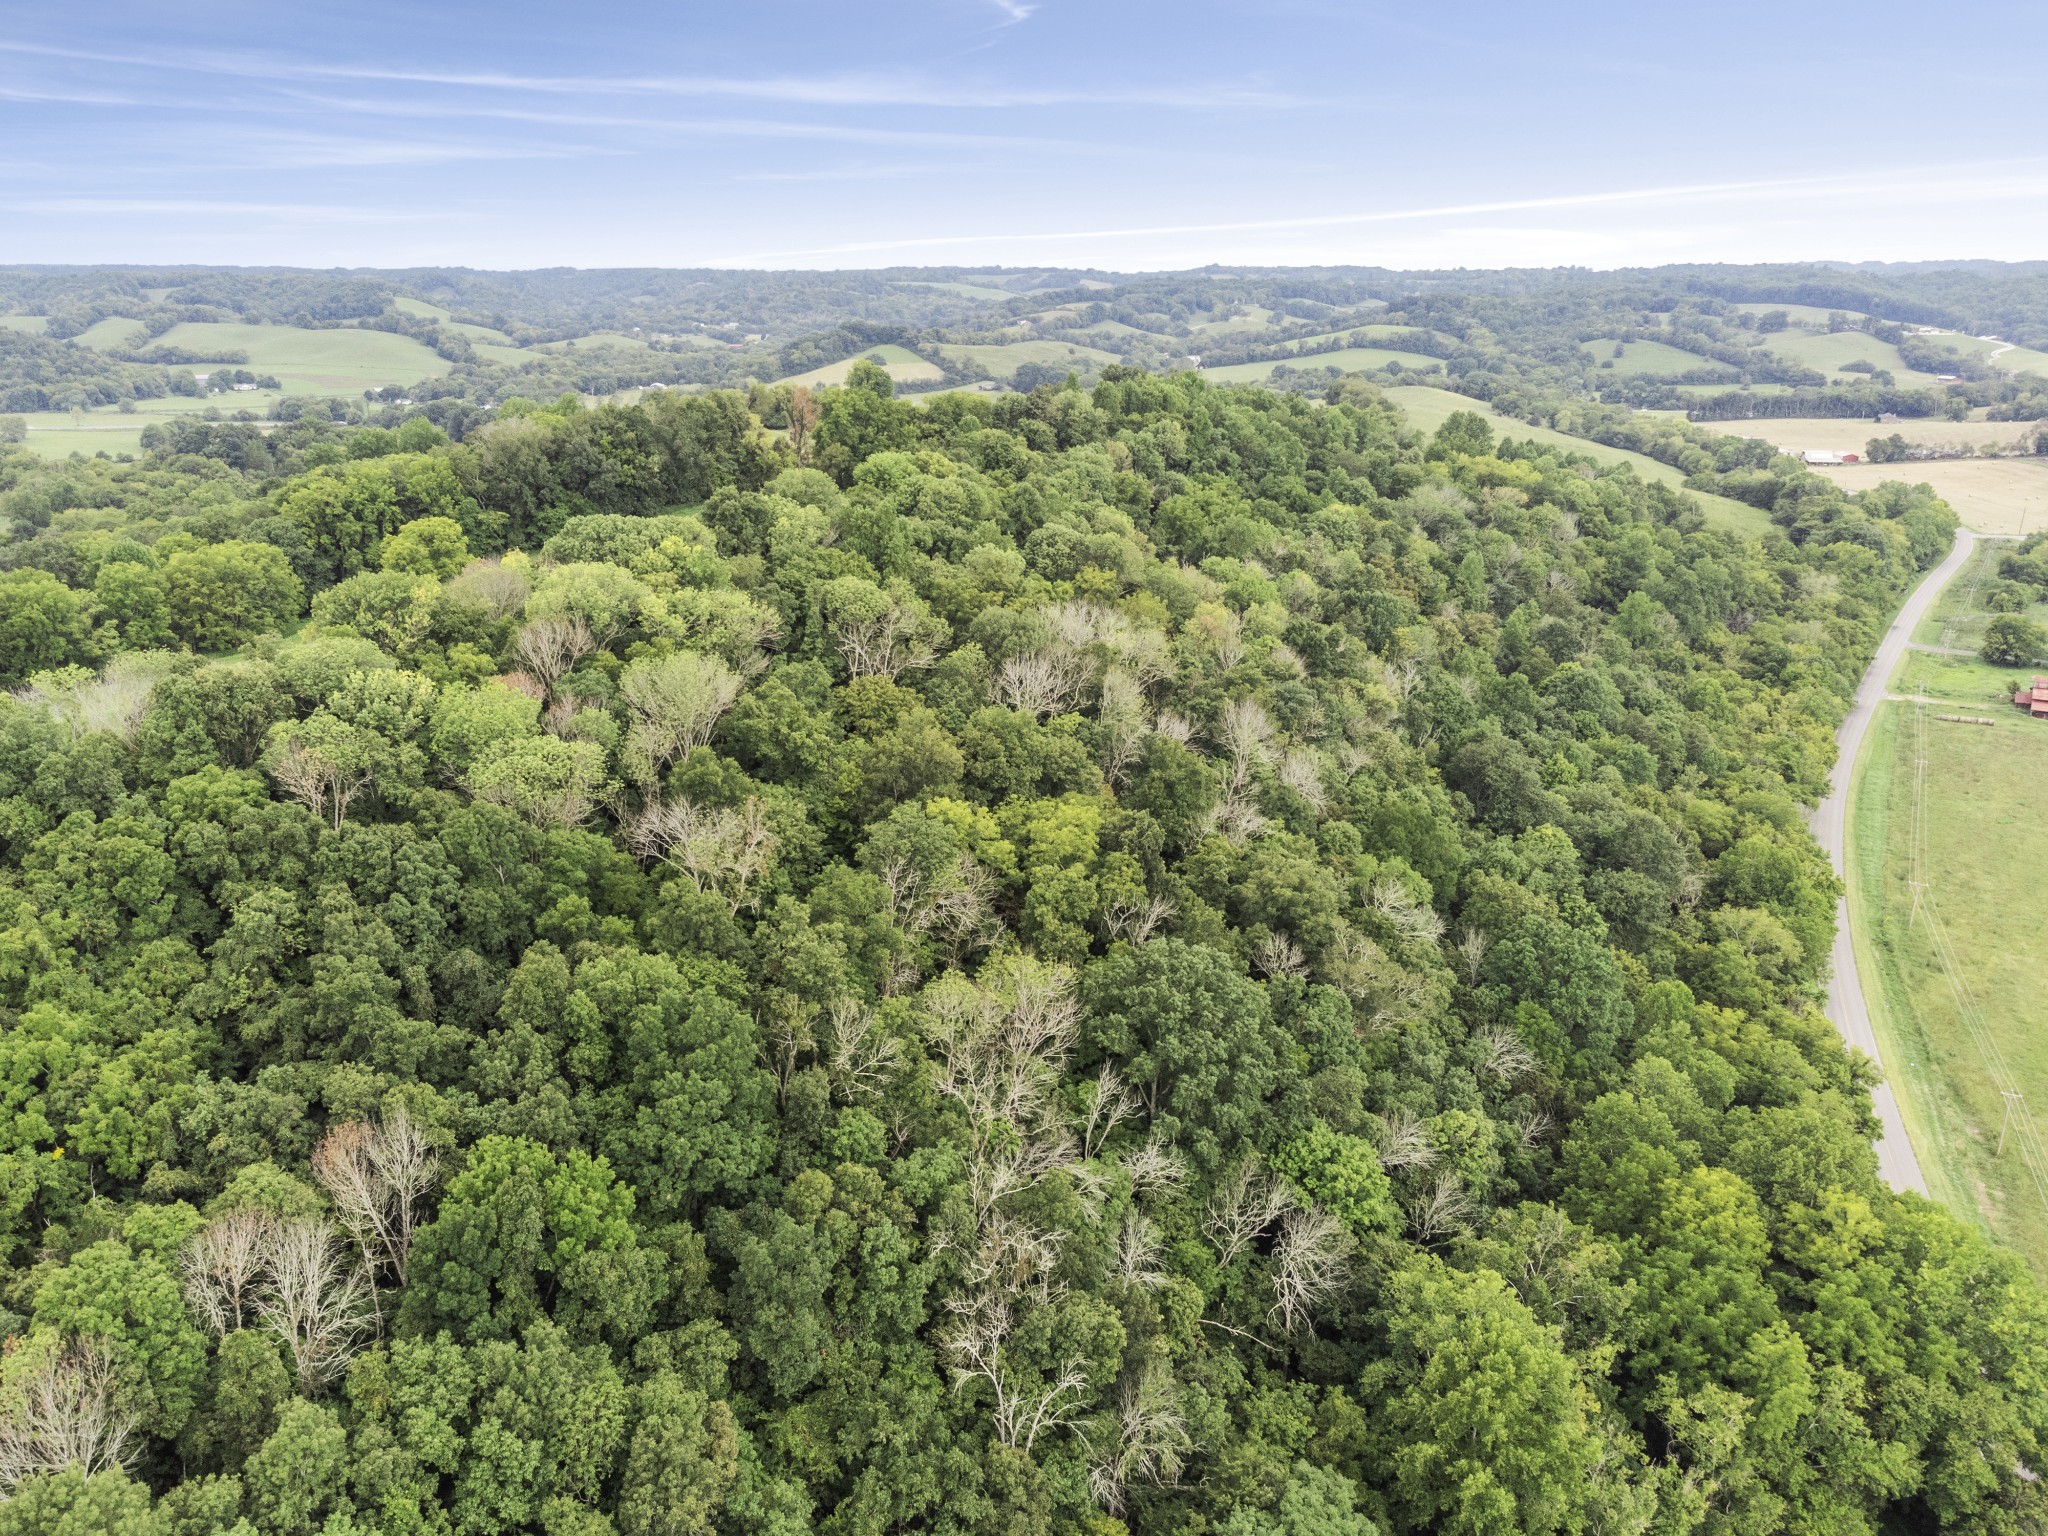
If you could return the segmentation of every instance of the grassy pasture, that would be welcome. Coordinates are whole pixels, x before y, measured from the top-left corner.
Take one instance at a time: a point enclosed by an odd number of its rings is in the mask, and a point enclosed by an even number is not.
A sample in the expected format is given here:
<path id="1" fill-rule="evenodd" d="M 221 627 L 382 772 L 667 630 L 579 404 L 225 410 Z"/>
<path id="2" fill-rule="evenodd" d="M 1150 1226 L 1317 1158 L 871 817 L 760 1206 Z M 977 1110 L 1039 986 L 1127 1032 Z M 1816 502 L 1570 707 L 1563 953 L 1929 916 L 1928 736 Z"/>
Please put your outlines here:
<path id="1" fill-rule="evenodd" d="M 1617 359 L 1613 354 L 1616 343 L 1613 337 L 1582 342 L 1581 349 L 1595 366 L 1611 360 L 1615 374 L 1654 377 L 1671 377 L 1695 370 L 1725 367 L 1714 360 L 1658 341 L 1642 340 L 1622 344 L 1623 355 Z M 1728 369 L 1732 379 L 1735 370 Z"/>
<path id="2" fill-rule="evenodd" d="M 0 330 L 8 330 L 41 336 L 46 331 L 49 317 L 37 315 L 11 315 L 0 315 Z"/>
<path id="3" fill-rule="evenodd" d="M 1761 315 L 1777 311 L 1783 312 L 1793 324 L 1813 326 L 1824 328 L 1829 322 L 1831 315 L 1836 312 L 1823 307 L 1797 304 L 1743 303 L 1733 306 L 1739 311 L 1752 315 Z M 1840 311 L 1854 318 L 1862 318 L 1862 312 Z"/>
<path id="4" fill-rule="evenodd" d="M 1762 345 L 1772 354 L 1827 373 L 1831 380 L 1865 379 L 1869 376 L 1841 371 L 1844 363 L 1866 360 L 1875 367 L 1891 371 L 1900 386 L 1916 386 L 1934 383 L 1934 375 L 1913 370 L 1905 363 L 1896 346 L 1859 331 L 1824 333 L 1790 331 L 1767 336 Z"/>
<path id="5" fill-rule="evenodd" d="M 1933 1195 L 2021 1252 L 2037 1271 L 2048 1275 L 2048 1205 L 2013 1145 L 1995 1156 L 2004 1106 L 1983 1040 L 1989 1041 L 2038 1118 L 2048 1114 L 2048 994 L 2039 986 L 2036 950 L 2048 923 L 2048 889 L 2024 840 L 2048 772 L 2048 726 L 2020 715 L 2005 699 L 2016 673 L 1964 658 L 1909 653 L 1891 689 L 1934 697 L 1925 729 L 1926 765 L 1919 769 L 1921 735 L 1913 706 L 1896 702 L 1883 705 L 1855 773 L 1847 864 L 1849 896 L 1861 970 L 1873 982 L 1871 1004 L 1879 1040 Z M 1950 961 L 1984 1030 L 1974 1032 L 1936 952 L 1933 929 L 1913 908 L 1915 794 L 1922 796 L 1924 833 L 1919 869 L 1948 941 Z M 1929 622 L 1954 641 L 1968 624 L 1972 576 L 1994 569 L 2000 546 L 1991 545 L 1954 581 Z M 1990 716 L 1991 727 L 1936 721 L 1934 712 Z"/>
<path id="6" fill-rule="evenodd" d="M 402 386 L 448 373 L 451 365 L 417 340 L 393 333 L 351 329 L 315 329 L 245 324 L 186 322 L 172 328 L 156 345 L 181 348 L 204 355 L 244 351 L 250 360 L 241 366 L 254 373 L 275 375 L 289 394 L 331 395 L 387 386 Z"/>
<path id="7" fill-rule="evenodd" d="M 1201 369 L 1203 377 L 1219 383 L 1240 383 L 1264 381 L 1282 364 L 1303 368 L 1335 367 L 1348 372 L 1368 372 L 1385 369 L 1390 362 L 1421 371 L 1442 371 L 1442 360 L 1414 352 L 1366 347 L 1306 353 L 1283 359 L 1227 365 Z"/>
<path id="8" fill-rule="evenodd" d="M 1412 426 L 1431 433 L 1455 411 L 1474 411 L 1488 420 L 1498 434 L 1520 441 L 1530 440 L 1587 456 L 1602 464 L 1628 464 L 1643 479 L 1682 489 L 1684 476 L 1675 468 L 1636 452 L 1603 445 L 1500 415 L 1484 403 L 1456 393 L 1427 386 L 1401 386 L 1385 390 L 1387 399 L 1403 411 Z M 1727 497 L 1691 492 L 1703 509 L 1709 526 L 1750 535 L 1766 534 L 1773 527 L 1764 511 Z"/>
<path id="9" fill-rule="evenodd" d="M 1960 334 L 1945 334 L 1932 339 L 1938 344 L 1950 347 L 1963 355 L 1981 357 L 1994 368 L 2013 373 L 2034 373 L 2048 376 L 2048 353 Z"/>
<path id="10" fill-rule="evenodd" d="M 974 362 L 998 378 L 1009 379 L 1023 364 L 1034 363 L 1084 370 L 1090 364 L 1101 366 L 1119 362 L 1120 354 L 1083 345 L 1050 339 L 994 344 L 954 344 L 938 348 L 948 359 Z"/>
<path id="11" fill-rule="evenodd" d="M 1680 395 L 1693 398 L 1718 396 L 1726 393 L 1737 392 L 1756 395 L 1776 395 L 1790 392 L 1791 386 L 1772 383 L 1756 383 L 1745 386 L 1718 384 L 1681 384 L 1670 386 Z M 1710 426 L 1723 425 L 1719 423 L 1704 423 Z"/>
<path id="12" fill-rule="evenodd" d="M 1244 312 L 1219 320 L 1191 322 L 1190 329 L 1199 337 L 1237 335 L 1265 330 L 1271 326 L 1276 316 L 1276 311 L 1260 306 L 1248 306 Z"/>
<path id="13" fill-rule="evenodd" d="M 781 383 L 810 387 L 843 384 L 856 361 L 880 356 L 885 371 L 898 383 L 931 381 L 944 377 L 942 369 L 908 349 L 894 344 L 885 344 L 853 357 L 777 381 Z"/>
<path id="14" fill-rule="evenodd" d="M 70 340 L 76 345 L 98 350 L 125 350 L 142 340 L 146 329 L 142 321 L 124 317 L 110 317 L 97 322 Z"/>
<path id="15" fill-rule="evenodd" d="M 1011 299 L 1019 296 L 1015 291 L 971 283 L 957 282 L 901 280 L 898 285 L 936 290 L 950 293 L 963 297 L 1000 301 Z"/>

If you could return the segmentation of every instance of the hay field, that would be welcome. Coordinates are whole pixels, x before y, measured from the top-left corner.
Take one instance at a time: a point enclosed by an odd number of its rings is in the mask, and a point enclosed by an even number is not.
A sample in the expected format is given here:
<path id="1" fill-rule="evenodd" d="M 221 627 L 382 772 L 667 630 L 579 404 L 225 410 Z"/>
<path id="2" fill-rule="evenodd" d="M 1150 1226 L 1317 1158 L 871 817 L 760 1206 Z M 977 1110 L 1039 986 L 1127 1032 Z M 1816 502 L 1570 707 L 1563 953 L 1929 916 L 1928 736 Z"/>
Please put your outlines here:
<path id="1" fill-rule="evenodd" d="M 1867 417 L 1846 418 L 1763 418 L 1751 420 L 1701 423 L 1705 428 L 1738 436 L 1760 438 L 1793 454 L 1805 449 L 1863 454 L 1870 439 L 1898 434 L 1910 444 L 1942 449 L 1995 447 L 2001 453 L 2023 439 L 2032 440 L 2037 423 L 1967 421 L 1955 422 L 1934 418 L 1908 418 L 1895 423 L 1878 424 Z M 1916 475 L 1922 464 L 1911 461 L 1890 466 L 1896 478 Z"/>
<path id="2" fill-rule="evenodd" d="M 1953 507 L 1966 526 L 1977 532 L 1998 535 L 2015 535 L 2048 527 L 2048 460 L 2007 458 L 1932 461 L 1818 467 L 1817 471 L 1853 493 L 1890 480 L 1929 485 Z"/>
<path id="3" fill-rule="evenodd" d="M 153 347 L 180 348 L 203 355 L 231 352 L 246 352 L 248 371 L 276 376 L 288 394 L 328 395 L 410 384 L 449 373 L 451 365 L 420 342 L 394 333 L 352 329 L 311 329 L 251 324 L 186 322 L 172 328 Z"/>
<path id="4" fill-rule="evenodd" d="M 46 331 L 49 317 L 38 315 L 0 315 L 0 330 L 10 330 L 35 335 L 41 335 Z"/>

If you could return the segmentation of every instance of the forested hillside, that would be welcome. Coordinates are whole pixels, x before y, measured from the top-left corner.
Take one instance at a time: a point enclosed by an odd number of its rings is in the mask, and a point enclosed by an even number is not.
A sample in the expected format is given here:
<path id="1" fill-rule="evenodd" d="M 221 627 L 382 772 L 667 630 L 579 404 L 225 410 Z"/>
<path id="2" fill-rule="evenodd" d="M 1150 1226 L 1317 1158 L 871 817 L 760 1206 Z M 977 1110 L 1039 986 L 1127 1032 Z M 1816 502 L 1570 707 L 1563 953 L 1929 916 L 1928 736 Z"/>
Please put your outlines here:
<path id="1" fill-rule="evenodd" d="M 1427 439 L 1356 379 L 1315 398 L 1110 366 L 1097 384 L 907 404 L 863 363 L 789 433 L 770 434 L 733 392 L 502 409 L 454 442 L 434 426 L 188 424 L 134 463 L 0 457 L 0 1108 L 0 1536 L 493 1536 L 1553 1533 L 2038 1532 L 2048 1520 L 2048 1307 L 2017 1259 L 1875 1175 L 1869 1081 L 1818 1011 L 1838 888 L 1805 827 L 1852 683 L 1907 584 L 1950 546 L 1949 509 L 1899 485 L 1851 498 L 1788 465 L 1688 464 L 1772 511 L 1767 540 L 1708 530 L 1688 497 L 1453 417 Z"/>

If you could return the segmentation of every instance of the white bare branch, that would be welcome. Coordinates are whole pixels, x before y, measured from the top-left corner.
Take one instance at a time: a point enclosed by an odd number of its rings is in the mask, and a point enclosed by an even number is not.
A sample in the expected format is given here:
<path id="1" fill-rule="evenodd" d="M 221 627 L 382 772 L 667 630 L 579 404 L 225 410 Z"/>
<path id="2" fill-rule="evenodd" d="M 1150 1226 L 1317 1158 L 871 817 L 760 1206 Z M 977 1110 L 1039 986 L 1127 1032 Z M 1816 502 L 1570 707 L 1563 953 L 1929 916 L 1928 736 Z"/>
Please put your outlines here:
<path id="1" fill-rule="evenodd" d="M 264 1327 L 283 1342 L 291 1354 L 301 1392 L 310 1395 L 342 1373 L 374 1320 L 371 1289 L 359 1266 L 351 1262 L 334 1226 L 323 1218 L 301 1217 L 280 1220 L 267 1227 L 262 1252 L 266 1283 L 257 1303 Z"/>
<path id="2" fill-rule="evenodd" d="M 185 1246 L 180 1255 L 184 1294 L 192 1311 L 217 1337 L 244 1327 L 248 1312 L 254 1307 L 261 1268 L 261 1255 L 268 1218 L 258 1211 L 245 1210 L 228 1213 L 206 1224 Z"/>
<path id="3" fill-rule="evenodd" d="M 73 1340 L 59 1355 L 18 1375 L 11 1384 L 10 1400 L 0 1412 L 0 1489 L 10 1489 L 32 1474 L 57 1472 L 76 1464 L 89 1476 L 104 1470 L 133 1467 L 144 1449 L 136 1414 L 124 1404 L 117 1387 L 115 1362 L 107 1342 L 90 1337 Z"/>
<path id="4" fill-rule="evenodd" d="M 720 894 L 735 914 L 755 898 L 755 886 L 770 868 L 778 839 L 768 827 L 764 808 L 757 797 L 749 796 L 739 808 L 700 807 L 687 799 L 652 803 L 626 819 L 625 830 L 630 848 L 641 858 L 658 858 L 683 872 L 698 891 Z"/>
<path id="5" fill-rule="evenodd" d="M 1123 1383 L 1116 1398 L 1110 1440 L 1089 1467 L 1091 1493 L 1111 1514 L 1124 1511 L 1129 1485 L 1140 1481 L 1161 1487 L 1178 1486 L 1188 1458 L 1196 1449 L 1180 1405 L 1179 1392 L 1166 1366 L 1150 1360 Z"/>
<path id="6" fill-rule="evenodd" d="M 1346 1228 L 1334 1215 L 1318 1204 L 1302 1209 L 1291 1210 L 1282 1218 L 1273 1253 L 1275 1268 L 1273 1284 L 1275 1300 L 1268 1316 L 1290 1334 L 1344 1285 L 1354 1244 Z"/>
<path id="7" fill-rule="evenodd" d="M 1292 1193 L 1284 1181 L 1268 1173 L 1255 1157 L 1248 1157 L 1237 1164 L 1212 1193 L 1205 1212 L 1204 1230 L 1217 1248 L 1219 1268 L 1227 1266 L 1295 1205 Z"/>
<path id="8" fill-rule="evenodd" d="M 1005 707 L 1040 718 L 1070 712 L 1088 682 L 1090 669 L 1085 658 L 1072 651 L 1056 646 L 1025 655 L 1009 657 L 998 667 L 990 684 L 994 698 Z"/>
<path id="9" fill-rule="evenodd" d="M 597 649 L 597 639 L 582 616 L 554 615 L 533 620 L 520 629 L 513 640 L 514 651 L 547 698 L 552 698 L 561 681 L 572 671 L 577 663 Z"/>

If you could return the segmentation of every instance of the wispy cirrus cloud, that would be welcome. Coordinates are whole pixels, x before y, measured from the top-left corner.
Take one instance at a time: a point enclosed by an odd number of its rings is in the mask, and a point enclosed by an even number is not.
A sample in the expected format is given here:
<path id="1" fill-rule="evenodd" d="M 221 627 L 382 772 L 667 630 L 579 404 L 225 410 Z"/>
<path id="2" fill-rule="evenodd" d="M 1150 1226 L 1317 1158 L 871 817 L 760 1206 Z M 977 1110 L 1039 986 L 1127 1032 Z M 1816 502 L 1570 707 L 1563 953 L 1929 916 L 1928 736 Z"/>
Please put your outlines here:
<path id="1" fill-rule="evenodd" d="M 1097 105 L 1201 109 L 1299 106 L 1308 104 L 1294 94 L 1222 83 L 1187 85 L 1080 84 L 1034 85 L 992 81 L 947 83 L 911 76 L 853 73 L 760 76 L 551 74 L 490 70 L 437 69 L 406 65 L 313 62 L 287 57 L 215 51 L 170 49 L 147 55 L 0 40 L 0 51 L 102 64 L 213 75 L 265 83 L 329 80 L 546 95 L 632 95 L 759 100 L 793 105 L 1012 109 L 1090 104 Z M 1035 6 L 1016 5 L 1021 21 Z"/>

